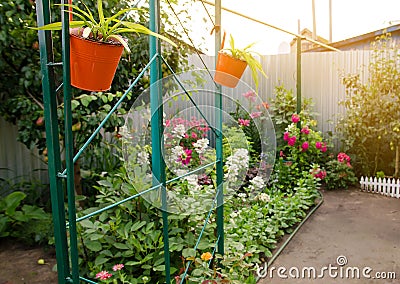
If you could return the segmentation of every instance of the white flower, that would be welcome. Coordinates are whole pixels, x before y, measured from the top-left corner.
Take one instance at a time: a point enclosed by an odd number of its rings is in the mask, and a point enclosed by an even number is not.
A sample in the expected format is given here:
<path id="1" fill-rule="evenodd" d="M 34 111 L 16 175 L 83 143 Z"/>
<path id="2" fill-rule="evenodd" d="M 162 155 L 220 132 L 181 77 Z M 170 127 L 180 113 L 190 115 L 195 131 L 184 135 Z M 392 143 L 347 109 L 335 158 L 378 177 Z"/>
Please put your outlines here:
<path id="1" fill-rule="evenodd" d="M 247 170 L 247 168 L 249 160 L 248 150 L 243 148 L 238 148 L 232 155 L 227 158 L 227 160 L 226 164 L 228 168 L 225 178 L 230 181 L 235 182 L 237 179 L 240 170 Z"/>
<path id="2" fill-rule="evenodd" d="M 209 144 L 209 140 L 206 138 L 201 138 L 203 139 L 199 139 L 197 142 L 193 143 L 194 148 L 195 146 L 195 151 L 200 154 L 204 153 L 205 150 Z"/>
<path id="3" fill-rule="evenodd" d="M 180 163 L 179 160 L 179 159 L 184 152 L 183 149 L 183 147 L 178 145 L 178 146 L 173 147 L 171 150 L 172 154 L 171 153 L 170 160 L 171 162 Z"/>
<path id="4" fill-rule="evenodd" d="M 265 187 L 265 183 L 261 176 L 257 176 L 250 180 L 250 184 L 249 189 L 252 190 L 258 190 L 266 188 Z"/>
<path id="5" fill-rule="evenodd" d="M 175 172 L 177 176 L 182 176 L 187 173 L 187 170 L 181 169 L 176 169 L 176 172 Z"/>
<path id="6" fill-rule="evenodd" d="M 268 194 L 264 193 L 261 193 L 255 198 L 263 202 L 265 202 L 265 203 L 270 201 L 270 196 Z"/>
<path id="7" fill-rule="evenodd" d="M 237 212 L 232 212 L 230 215 L 231 218 L 236 218 L 238 216 Z"/>
<path id="8" fill-rule="evenodd" d="M 141 165 L 144 165 L 149 164 L 149 156 L 147 152 L 143 151 L 141 152 L 139 152 L 137 156 L 137 163 Z"/>
<path id="9" fill-rule="evenodd" d="M 247 195 L 244 193 L 239 193 L 238 196 L 241 200 L 242 199 L 243 202 L 247 201 L 246 200 Z"/>
<path id="10" fill-rule="evenodd" d="M 186 130 L 184 125 L 183 124 L 180 124 L 176 125 L 172 131 L 172 133 L 176 135 L 176 136 L 180 138 L 184 138 L 185 136 Z"/>
<path id="11" fill-rule="evenodd" d="M 184 178 L 188 183 L 190 189 L 195 190 L 199 190 L 203 187 L 202 186 L 198 184 L 198 178 L 196 174 L 192 174 L 185 177 Z"/>

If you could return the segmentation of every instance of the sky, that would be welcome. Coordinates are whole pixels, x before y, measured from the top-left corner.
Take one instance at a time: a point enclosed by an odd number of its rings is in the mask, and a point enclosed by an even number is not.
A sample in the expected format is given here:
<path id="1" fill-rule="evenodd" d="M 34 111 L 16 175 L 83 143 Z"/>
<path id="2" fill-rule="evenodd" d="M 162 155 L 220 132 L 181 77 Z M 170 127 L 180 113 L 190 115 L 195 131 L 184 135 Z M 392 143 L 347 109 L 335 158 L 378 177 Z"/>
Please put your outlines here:
<path id="1" fill-rule="evenodd" d="M 342 40 L 384 28 L 391 25 L 400 24 L 400 0 L 332 0 L 332 38 L 333 42 Z M 293 33 L 298 33 L 298 23 L 300 20 L 300 29 L 308 28 L 311 32 L 313 28 L 312 5 L 312 0 L 222 0 L 222 6 L 239 12 Z M 239 46 L 243 47 L 250 43 L 257 42 L 253 49 L 261 54 L 276 54 L 280 52 L 279 46 L 287 46 L 293 38 L 293 36 L 253 22 L 222 10 L 222 27 L 228 35 L 232 34 Z M 213 26 L 202 5 L 197 1 L 190 12 L 192 17 L 193 31 L 190 35 L 197 46 L 201 46 L 202 50 L 207 49 L 206 54 L 214 55 L 214 36 L 209 34 Z M 329 40 L 329 0 L 315 0 L 316 28 L 317 35 Z M 206 4 L 210 14 L 214 15 L 214 7 Z M 205 24 L 202 20 L 203 16 L 208 19 Z M 213 2 L 215 0 L 207 0 Z"/>

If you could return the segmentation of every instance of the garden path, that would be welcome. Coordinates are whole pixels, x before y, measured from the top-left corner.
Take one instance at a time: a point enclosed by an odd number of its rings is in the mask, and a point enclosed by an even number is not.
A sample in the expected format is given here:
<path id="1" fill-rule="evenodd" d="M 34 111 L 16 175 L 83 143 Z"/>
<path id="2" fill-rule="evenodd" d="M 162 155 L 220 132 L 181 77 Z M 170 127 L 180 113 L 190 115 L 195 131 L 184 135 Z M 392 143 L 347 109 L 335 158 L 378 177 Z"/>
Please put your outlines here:
<path id="1" fill-rule="evenodd" d="M 303 267 L 314 267 L 318 275 L 323 267 L 332 266 L 332 275 L 334 275 L 334 267 L 338 267 L 338 276 L 334 278 L 329 276 L 329 271 L 325 270 L 323 279 L 295 279 L 289 277 L 289 271 L 285 272 L 289 279 L 282 279 L 277 276 L 277 270 L 273 271 L 271 280 L 271 272 L 265 277 L 259 280 L 258 284 L 277 283 L 378 283 L 400 283 L 400 200 L 376 194 L 360 192 L 357 188 L 347 190 L 323 191 L 324 202 L 321 206 L 302 227 L 271 266 L 277 268 L 284 267 L 288 270 L 293 267 L 297 267 L 300 275 Z M 369 274 L 372 278 L 376 272 L 395 272 L 397 280 L 384 279 L 346 279 L 346 271 L 350 267 L 358 267 L 361 275 L 363 267 L 369 267 L 373 269 Z M 340 267 L 337 262 L 339 256 L 344 256 L 347 260 L 347 265 L 343 266 L 343 278 L 340 277 Z M 292 275 L 296 273 L 297 269 L 293 268 Z M 338 260 L 343 261 L 344 257 Z"/>

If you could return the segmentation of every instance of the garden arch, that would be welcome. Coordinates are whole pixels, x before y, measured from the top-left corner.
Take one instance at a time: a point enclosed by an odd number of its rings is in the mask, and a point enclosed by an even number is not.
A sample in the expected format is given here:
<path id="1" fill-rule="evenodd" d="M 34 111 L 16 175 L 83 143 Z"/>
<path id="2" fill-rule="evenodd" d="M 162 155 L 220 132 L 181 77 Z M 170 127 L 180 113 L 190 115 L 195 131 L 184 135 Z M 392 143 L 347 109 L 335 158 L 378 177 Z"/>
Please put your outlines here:
<path id="1" fill-rule="evenodd" d="M 59 283 L 78 283 L 82 281 L 89 283 L 97 283 L 80 275 L 78 264 L 78 247 L 76 223 L 119 205 L 142 195 L 150 191 L 160 189 L 162 198 L 162 207 L 164 250 L 166 278 L 166 284 L 171 282 L 170 276 L 168 230 L 168 218 L 166 194 L 166 185 L 165 164 L 161 151 L 162 146 L 163 124 L 162 91 L 159 84 L 154 84 L 161 79 L 161 63 L 167 64 L 161 55 L 159 40 L 154 37 L 150 37 L 150 61 L 105 118 L 79 151 L 74 156 L 74 149 L 72 131 L 71 87 L 70 68 L 69 20 L 69 12 L 62 11 L 62 62 L 53 62 L 52 36 L 50 31 L 39 30 L 39 44 L 41 60 L 42 82 L 44 101 L 46 128 L 46 140 L 48 151 L 51 198 L 55 236 Z M 153 185 L 148 189 L 119 202 L 80 218 L 76 218 L 74 183 L 74 164 L 93 139 L 100 131 L 108 119 L 126 97 L 130 90 L 144 74 L 148 70 L 150 70 L 150 94 Z M 224 254 L 224 240 L 223 217 L 224 212 L 222 188 L 223 184 L 222 120 L 222 99 L 221 88 L 215 93 L 216 141 L 215 145 L 216 151 L 216 206 L 210 209 L 208 217 L 215 208 L 217 213 L 217 242 L 215 251 L 220 254 Z M 59 136 L 59 130 L 57 122 L 57 106 L 55 93 L 62 91 L 64 96 L 65 156 L 66 165 L 64 170 L 61 160 Z M 50 0 L 37 0 L 37 18 L 39 27 L 50 23 Z M 150 29 L 155 32 L 159 32 L 160 20 L 159 12 L 160 7 L 159 0 L 150 0 Z M 217 0 L 215 4 L 215 40 L 216 52 L 221 48 L 221 1 Z M 61 86 L 56 86 L 54 68 L 62 68 L 63 80 Z M 65 187 L 68 203 L 67 215 L 64 207 L 64 191 Z M 190 263 L 186 267 L 185 276 Z M 204 227 L 207 225 L 207 217 Z M 62 2 L 67 4 L 68 0 Z"/>
<path id="2" fill-rule="evenodd" d="M 161 79 L 161 63 L 166 63 L 162 57 L 159 40 L 154 37 L 150 37 L 150 61 L 95 131 L 91 135 L 82 148 L 74 155 L 73 148 L 72 127 L 71 92 L 69 30 L 69 13 L 62 10 L 62 62 L 53 62 L 52 36 L 50 31 L 39 30 L 39 43 L 41 60 L 42 80 L 46 127 L 46 142 L 48 149 L 50 186 L 58 270 L 58 283 L 79 283 L 83 281 L 89 283 L 96 283 L 79 275 L 78 258 L 78 247 L 76 223 L 119 205 L 152 190 L 161 189 L 163 206 L 162 211 L 164 223 L 163 230 L 166 283 L 170 283 L 168 230 L 166 194 L 165 163 L 161 154 L 161 141 L 163 125 L 162 95 L 159 85 L 153 84 Z M 134 86 L 147 70 L 150 70 L 150 94 L 152 118 L 151 123 L 153 187 L 122 201 L 80 218 L 76 218 L 74 183 L 74 163 L 98 133 L 112 113 L 116 110 L 129 91 Z M 218 253 L 223 254 L 224 243 L 223 228 L 223 196 L 221 191 L 223 178 L 222 159 L 222 130 L 221 113 L 222 103 L 221 94 L 217 91 L 215 98 L 217 128 L 216 143 L 217 193 L 216 191 L 218 244 L 216 245 Z M 59 130 L 57 122 L 57 107 L 55 94 L 62 90 L 64 96 L 65 150 L 66 168 L 62 169 L 59 138 Z M 50 0 L 37 0 L 37 18 L 39 27 L 50 23 Z M 159 13 L 159 0 L 150 0 L 150 29 L 155 32 L 159 31 L 160 20 Z M 56 86 L 54 68 L 62 68 L 63 80 L 61 86 Z M 68 203 L 68 222 L 66 222 L 66 212 L 64 208 L 64 190 L 65 186 Z M 216 31 L 216 45 L 220 44 L 220 31 Z M 62 2 L 68 5 L 68 0 Z"/>

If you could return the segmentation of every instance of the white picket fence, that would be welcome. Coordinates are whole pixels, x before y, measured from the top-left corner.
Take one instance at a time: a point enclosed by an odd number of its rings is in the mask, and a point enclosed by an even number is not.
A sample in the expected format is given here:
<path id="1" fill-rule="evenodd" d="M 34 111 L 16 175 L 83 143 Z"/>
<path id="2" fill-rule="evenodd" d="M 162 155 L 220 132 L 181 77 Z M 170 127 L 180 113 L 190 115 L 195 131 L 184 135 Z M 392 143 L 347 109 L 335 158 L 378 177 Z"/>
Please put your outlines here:
<path id="1" fill-rule="evenodd" d="M 400 198 L 400 179 L 391 178 L 387 178 L 365 177 L 361 177 L 360 180 L 361 190 L 363 191 L 377 193 L 388 196 L 398 198 Z"/>

